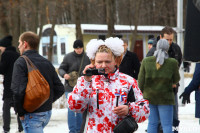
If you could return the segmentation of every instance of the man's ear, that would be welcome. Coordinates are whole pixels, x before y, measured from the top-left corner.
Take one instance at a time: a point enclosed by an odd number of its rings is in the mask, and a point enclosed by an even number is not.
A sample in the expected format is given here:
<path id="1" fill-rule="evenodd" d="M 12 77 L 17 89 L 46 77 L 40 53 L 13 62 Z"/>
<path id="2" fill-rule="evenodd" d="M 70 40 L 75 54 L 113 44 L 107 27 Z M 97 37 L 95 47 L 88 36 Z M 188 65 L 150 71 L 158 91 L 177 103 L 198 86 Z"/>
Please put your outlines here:
<path id="1" fill-rule="evenodd" d="M 162 39 L 162 36 L 160 34 L 160 39 Z"/>
<path id="2" fill-rule="evenodd" d="M 24 42 L 24 48 L 27 48 L 28 46 L 28 44 L 25 40 Z"/>

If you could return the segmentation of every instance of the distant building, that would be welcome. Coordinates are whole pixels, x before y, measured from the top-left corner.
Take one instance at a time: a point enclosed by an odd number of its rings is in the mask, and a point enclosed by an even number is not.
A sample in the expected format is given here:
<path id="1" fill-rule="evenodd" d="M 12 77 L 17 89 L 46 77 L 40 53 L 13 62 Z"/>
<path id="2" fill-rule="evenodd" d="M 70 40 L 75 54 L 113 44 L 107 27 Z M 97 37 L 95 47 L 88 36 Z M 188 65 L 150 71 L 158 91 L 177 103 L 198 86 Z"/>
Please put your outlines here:
<path id="1" fill-rule="evenodd" d="M 53 64 L 55 65 L 59 65 L 62 61 L 65 54 L 70 52 L 73 51 L 73 43 L 76 38 L 75 24 L 62 24 L 58 25 L 55 25 L 54 32 L 53 56 Z M 148 50 L 147 44 L 149 35 L 157 37 L 164 26 L 138 26 L 138 32 L 136 40 L 136 43 L 133 51 L 137 54 L 140 60 L 140 61 L 145 57 Z M 107 34 L 107 25 L 91 24 L 81 24 L 81 26 L 83 37 L 84 46 L 86 46 L 90 39 L 105 39 Z M 48 24 L 43 26 L 42 37 L 40 42 L 39 53 L 45 57 L 47 58 L 48 53 L 47 46 L 49 45 L 50 39 L 51 28 L 51 24 Z M 123 37 L 128 39 L 129 41 L 129 46 L 131 43 L 131 39 L 132 31 L 134 30 L 134 26 L 124 25 L 115 25 L 115 35 L 120 38 Z"/>

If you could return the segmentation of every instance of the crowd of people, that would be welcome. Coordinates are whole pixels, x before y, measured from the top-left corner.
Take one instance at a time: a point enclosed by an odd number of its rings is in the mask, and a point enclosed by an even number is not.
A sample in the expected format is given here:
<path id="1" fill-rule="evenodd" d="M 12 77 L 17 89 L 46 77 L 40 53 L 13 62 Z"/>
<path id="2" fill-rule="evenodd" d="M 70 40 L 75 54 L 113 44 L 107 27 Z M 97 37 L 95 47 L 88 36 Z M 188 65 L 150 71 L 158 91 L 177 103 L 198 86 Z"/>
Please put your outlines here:
<path id="1" fill-rule="evenodd" d="M 180 48 L 177 44 L 173 42 L 174 38 L 175 32 L 171 27 L 167 26 L 161 30 L 160 35 L 156 38 L 150 38 L 148 45 L 149 50 L 146 57 L 140 62 L 135 52 L 130 52 L 127 38 L 110 37 L 104 40 L 100 39 L 91 39 L 86 46 L 86 51 L 84 51 L 84 43 L 80 40 L 75 40 L 73 44 L 74 51 L 66 54 L 58 69 L 57 73 L 52 63 L 40 55 L 37 50 L 39 45 L 39 36 L 35 33 L 29 31 L 25 32 L 20 35 L 18 48 L 20 53 L 12 46 L 12 36 L 6 36 L 0 40 L 1 61 L 0 62 L 0 74 L 4 75 L 4 79 L 3 84 L 4 88 L 3 99 L 3 129 L 4 133 L 10 132 L 10 108 L 13 107 L 17 115 L 18 123 L 18 132 L 33 133 L 43 133 L 43 130 L 50 120 L 51 116 L 52 104 L 64 94 L 68 103 L 68 123 L 69 133 L 82 133 L 86 132 L 90 133 L 113 132 L 126 117 L 132 117 L 136 123 L 143 122 L 148 119 L 147 133 L 176 133 L 179 131 L 172 131 L 172 127 L 178 127 L 180 122 L 178 118 L 178 98 L 177 94 L 180 80 L 179 68 L 182 62 L 182 53 Z M 23 106 L 26 87 L 28 80 L 28 72 L 26 62 L 20 55 L 26 55 L 40 71 L 49 84 L 50 88 L 50 96 L 48 100 L 33 112 L 26 111 Z M 199 71 L 199 64 L 197 63 L 193 79 L 190 84 L 180 96 L 183 100 L 183 103 L 190 103 L 190 93 L 195 90 L 198 97 L 200 88 Z M 195 117 L 199 118 L 200 107 L 197 105 Z M 65 83 L 63 85 L 58 75 L 65 79 Z M 195 101 L 200 102 L 199 98 Z"/>

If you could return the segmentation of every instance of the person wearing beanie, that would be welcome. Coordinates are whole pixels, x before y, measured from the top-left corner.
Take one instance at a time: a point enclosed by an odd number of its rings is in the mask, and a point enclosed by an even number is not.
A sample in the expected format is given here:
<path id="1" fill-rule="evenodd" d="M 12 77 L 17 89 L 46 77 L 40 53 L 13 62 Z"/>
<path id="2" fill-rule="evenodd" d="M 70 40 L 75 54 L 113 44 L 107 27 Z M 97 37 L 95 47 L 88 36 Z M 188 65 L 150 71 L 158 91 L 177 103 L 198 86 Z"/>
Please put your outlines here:
<path id="1" fill-rule="evenodd" d="M 76 40 L 75 42 L 74 40 L 73 48 L 75 49 L 79 48 L 83 48 L 83 42 L 80 40 Z"/>
<path id="2" fill-rule="evenodd" d="M 153 46 L 153 44 L 154 38 L 152 38 L 148 40 L 148 50 L 150 50 Z"/>
<path id="3" fill-rule="evenodd" d="M 67 54 L 65 56 L 62 63 L 61 63 L 59 67 L 58 72 L 61 77 L 65 79 L 65 84 L 64 82 L 65 90 L 65 95 L 67 99 L 69 93 L 72 92 L 73 88 L 76 84 L 78 77 L 82 75 L 82 72 L 85 66 L 91 63 L 87 55 L 85 54 L 83 46 L 83 42 L 80 40 L 75 40 L 73 44 L 74 51 Z M 76 113 L 68 109 L 68 123 L 69 133 L 76 133 L 80 132 L 80 130 L 82 122 L 82 113 Z"/>
<path id="4" fill-rule="evenodd" d="M 10 131 L 10 127 L 11 117 L 10 110 L 13 105 L 13 94 L 11 90 L 11 85 L 12 75 L 14 63 L 19 56 L 19 54 L 16 50 L 16 48 L 12 46 L 12 36 L 9 35 L 1 39 L 0 42 L 1 59 L 0 64 L 0 74 L 2 74 L 4 76 L 3 83 L 4 90 L 3 91 L 3 127 L 4 133 L 8 133 Z M 21 122 L 18 116 L 17 115 L 18 127 L 18 132 L 22 132 L 23 130 L 21 123 Z"/>
<path id="5" fill-rule="evenodd" d="M 151 41 L 152 43 L 152 45 L 151 50 L 150 48 L 147 54 L 146 57 L 151 56 L 153 56 L 154 52 L 156 51 L 157 41 L 159 41 L 160 37 L 158 35 L 157 39 L 154 38 L 153 40 L 152 38 L 153 42 Z"/>
<path id="6" fill-rule="evenodd" d="M 140 71 L 138 77 L 138 81 L 139 87 L 143 93 L 145 99 L 149 100 L 150 114 L 148 124 L 147 132 L 150 133 L 157 133 L 158 131 L 158 126 L 159 120 L 160 120 L 163 130 L 164 133 L 172 133 L 173 119 L 173 105 L 175 105 L 175 100 L 173 87 L 179 82 L 180 78 L 178 63 L 174 58 L 169 58 L 168 52 L 169 46 L 169 42 L 165 39 L 160 39 L 157 44 L 156 51 L 155 51 L 153 56 L 148 57 L 144 58 L 141 64 Z"/>

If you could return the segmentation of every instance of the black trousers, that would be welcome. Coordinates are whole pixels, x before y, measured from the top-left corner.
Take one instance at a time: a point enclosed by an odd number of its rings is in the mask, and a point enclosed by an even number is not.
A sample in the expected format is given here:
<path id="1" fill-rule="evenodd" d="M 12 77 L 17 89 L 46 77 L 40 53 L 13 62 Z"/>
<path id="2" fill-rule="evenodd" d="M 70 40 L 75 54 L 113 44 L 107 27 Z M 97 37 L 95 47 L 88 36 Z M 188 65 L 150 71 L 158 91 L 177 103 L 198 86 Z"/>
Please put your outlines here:
<path id="1" fill-rule="evenodd" d="M 11 117 L 10 109 L 11 109 L 13 103 L 12 98 L 5 98 L 3 102 L 3 130 L 6 131 L 10 131 L 10 127 Z M 23 126 L 22 128 L 21 122 L 18 116 L 17 115 L 18 129 L 20 132 L 23 131 Z"/>

